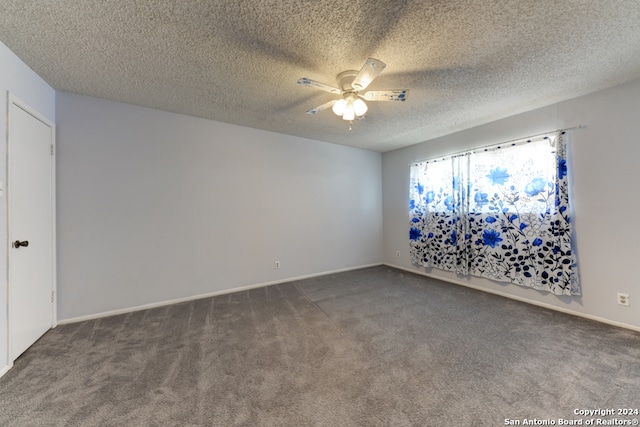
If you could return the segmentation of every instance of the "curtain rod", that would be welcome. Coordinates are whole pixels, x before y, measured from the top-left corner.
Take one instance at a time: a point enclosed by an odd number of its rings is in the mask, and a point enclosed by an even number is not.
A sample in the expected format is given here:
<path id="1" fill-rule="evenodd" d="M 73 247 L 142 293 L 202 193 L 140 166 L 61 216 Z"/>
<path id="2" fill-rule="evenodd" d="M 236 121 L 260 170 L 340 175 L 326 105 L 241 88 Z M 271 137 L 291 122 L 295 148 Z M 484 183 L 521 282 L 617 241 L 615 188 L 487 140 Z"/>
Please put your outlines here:
<path id="1" fill-rule="evenodd" d="M 446 158 L 456 156 L 464 153 L 496 147 L 514 142 L 527 140 L 549 134 L 557 132 L 563 132 L 571 130 L 580 129 L 586 128 L 588 126 L 580 124 L 576 126 L 562 129 L 558 129 L 529 136 L 510 140 L 502 142 L 478 147 L 449 154 L 442 155 L 442 158 Z M 431 158 L 413 162 L 409 163 L 410 166 L 415 164 L 424 163 L 424 162 L 440 158 L 441 156 L 431 157 Z"/>

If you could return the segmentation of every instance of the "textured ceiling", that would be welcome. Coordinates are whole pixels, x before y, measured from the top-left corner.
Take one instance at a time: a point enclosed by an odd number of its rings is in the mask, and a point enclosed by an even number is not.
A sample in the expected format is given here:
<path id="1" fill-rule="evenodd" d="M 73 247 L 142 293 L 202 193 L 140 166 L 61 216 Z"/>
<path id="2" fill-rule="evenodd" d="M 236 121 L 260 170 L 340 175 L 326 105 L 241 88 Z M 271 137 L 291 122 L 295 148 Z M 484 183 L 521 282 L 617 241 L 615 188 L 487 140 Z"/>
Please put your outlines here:
<path id="1" fill-rule="evenodd" d="M 191 0 L 187 1 L 153 0 L 141 1 L 121 0 L 0 0 L 0 40 L 56 89 L 324 141 L 381 151 L 391 150 L 612 86 L 640 77 L 640 0 L 438 0 L 434 1 L 368 0 Z M 343 70 L 359 69 L 368 57 L 378 58 L 388 65 L 368 89 L 411 89 L 407 102 L 370 102 L 367 118 L 355 122 L 351 133 L 347 124 L 328 109 L 313 116 L 304 112 L 337 97 L 332 94 L 295 84 L 301 76 L 334 85 L 336 75 Z"/>

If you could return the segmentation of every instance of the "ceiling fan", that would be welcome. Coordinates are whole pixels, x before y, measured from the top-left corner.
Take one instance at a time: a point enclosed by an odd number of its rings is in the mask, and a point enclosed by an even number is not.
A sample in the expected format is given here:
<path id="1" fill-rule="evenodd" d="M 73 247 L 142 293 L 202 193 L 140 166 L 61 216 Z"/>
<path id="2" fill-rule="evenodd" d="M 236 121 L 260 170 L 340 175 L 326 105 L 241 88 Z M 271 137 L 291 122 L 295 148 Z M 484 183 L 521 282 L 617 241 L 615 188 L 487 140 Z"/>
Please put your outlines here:
<path id="1" fill-rule="evenodd" d="M 329 92 L 338 95 L 342 95 L 341 99 L 333 100 L 307 111 L 307 113 L 313 115 L 330 107 L 336 115 L 342 116 L 343 120 L 352 121 L 356 118 L 362 118 L 366 113 L 368 109 L 365 101 L 405 101 L 409 93 L 409 89 L 401 89 L 363 92 L 386 66 L 384 62 L 374 58 L 368 58 L 360 71 L 351 70 L 340 73 L 336 76 L 337 88 L 305 77 L 299 79 L 296 83 Z"/>

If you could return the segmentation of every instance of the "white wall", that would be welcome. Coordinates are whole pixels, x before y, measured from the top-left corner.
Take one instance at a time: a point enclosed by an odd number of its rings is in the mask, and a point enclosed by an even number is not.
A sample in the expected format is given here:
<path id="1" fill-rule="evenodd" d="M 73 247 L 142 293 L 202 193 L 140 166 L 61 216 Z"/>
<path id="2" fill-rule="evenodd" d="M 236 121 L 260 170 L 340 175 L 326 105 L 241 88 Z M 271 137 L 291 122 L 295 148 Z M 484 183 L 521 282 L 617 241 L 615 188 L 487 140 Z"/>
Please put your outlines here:
<path id="1" fill-rule="evenodd" d="M 280 280 L 382 262 L 382 202 L 380 153 L 299 138 L 67 93 L 57 93 L 57 187 L 59 320 L 64 320 Z M 274 269 L 275 260 L 282 262 L 279 270 Z"/>
<path id="2" fill-rule="evenodd" d="M 0 136 L 4 148 L 0 149 L 0 182 L 2 182 L 3 193 L 0 197 L 0 241 L 4 242 L 0 246 L 0 374 L 8 367 L 7 348 L 8 340 L 7 329 L 7 252 L 8 246 L 7 235 L 6 198 L 7 158 L 6 141 L 7 129 L 7 93 L 10 92 L 51 121 L 54 122 L 55 116 L 55 91 L 0 41 Z"/>
<path id="3" fill-rule="evenodd" d="M 383 181 L 384 257 L 385 263 L 451 280 L 536 303 L 550 306 L 636 329 L 640 328 L 640 285 L 637 268 L 640 257 L 640 230 L 638 223 L 640 208 L 640 166 L 640 80 L 605 90 L 402 149 L 383 154 Z M 560 297 L 545 293 L 474 277 L 460 277 L 434 269 L 428 271 L 412 266 L 408 255 L 409 245 L 408 233 L 409 225 L 408 197 L 409 191 L 409 163 L 473 147 L 496 143 L 580 124 L 587 125 L 585 129 L 570 131 L 573 166 L 573 197 L 574 217 L 583 297 Z M 616 292 L 630 293 L 630 308 L 617 305 Z M 399 249 L 401 257 L 395 257 Z"/>

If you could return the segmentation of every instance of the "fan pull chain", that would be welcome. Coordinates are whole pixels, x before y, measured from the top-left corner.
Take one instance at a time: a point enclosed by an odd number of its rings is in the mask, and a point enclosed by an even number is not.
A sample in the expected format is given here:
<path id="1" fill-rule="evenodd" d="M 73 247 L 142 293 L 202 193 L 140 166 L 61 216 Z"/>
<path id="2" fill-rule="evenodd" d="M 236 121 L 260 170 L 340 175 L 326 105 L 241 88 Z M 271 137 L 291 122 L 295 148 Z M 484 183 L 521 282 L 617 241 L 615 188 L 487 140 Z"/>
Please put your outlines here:
<path id="1" fill-rule="evenodd" d="M 349 129 L 347 130 L 352 131 L 352 129 L 353 121 L 350 121 L 349 125 Z"/>

